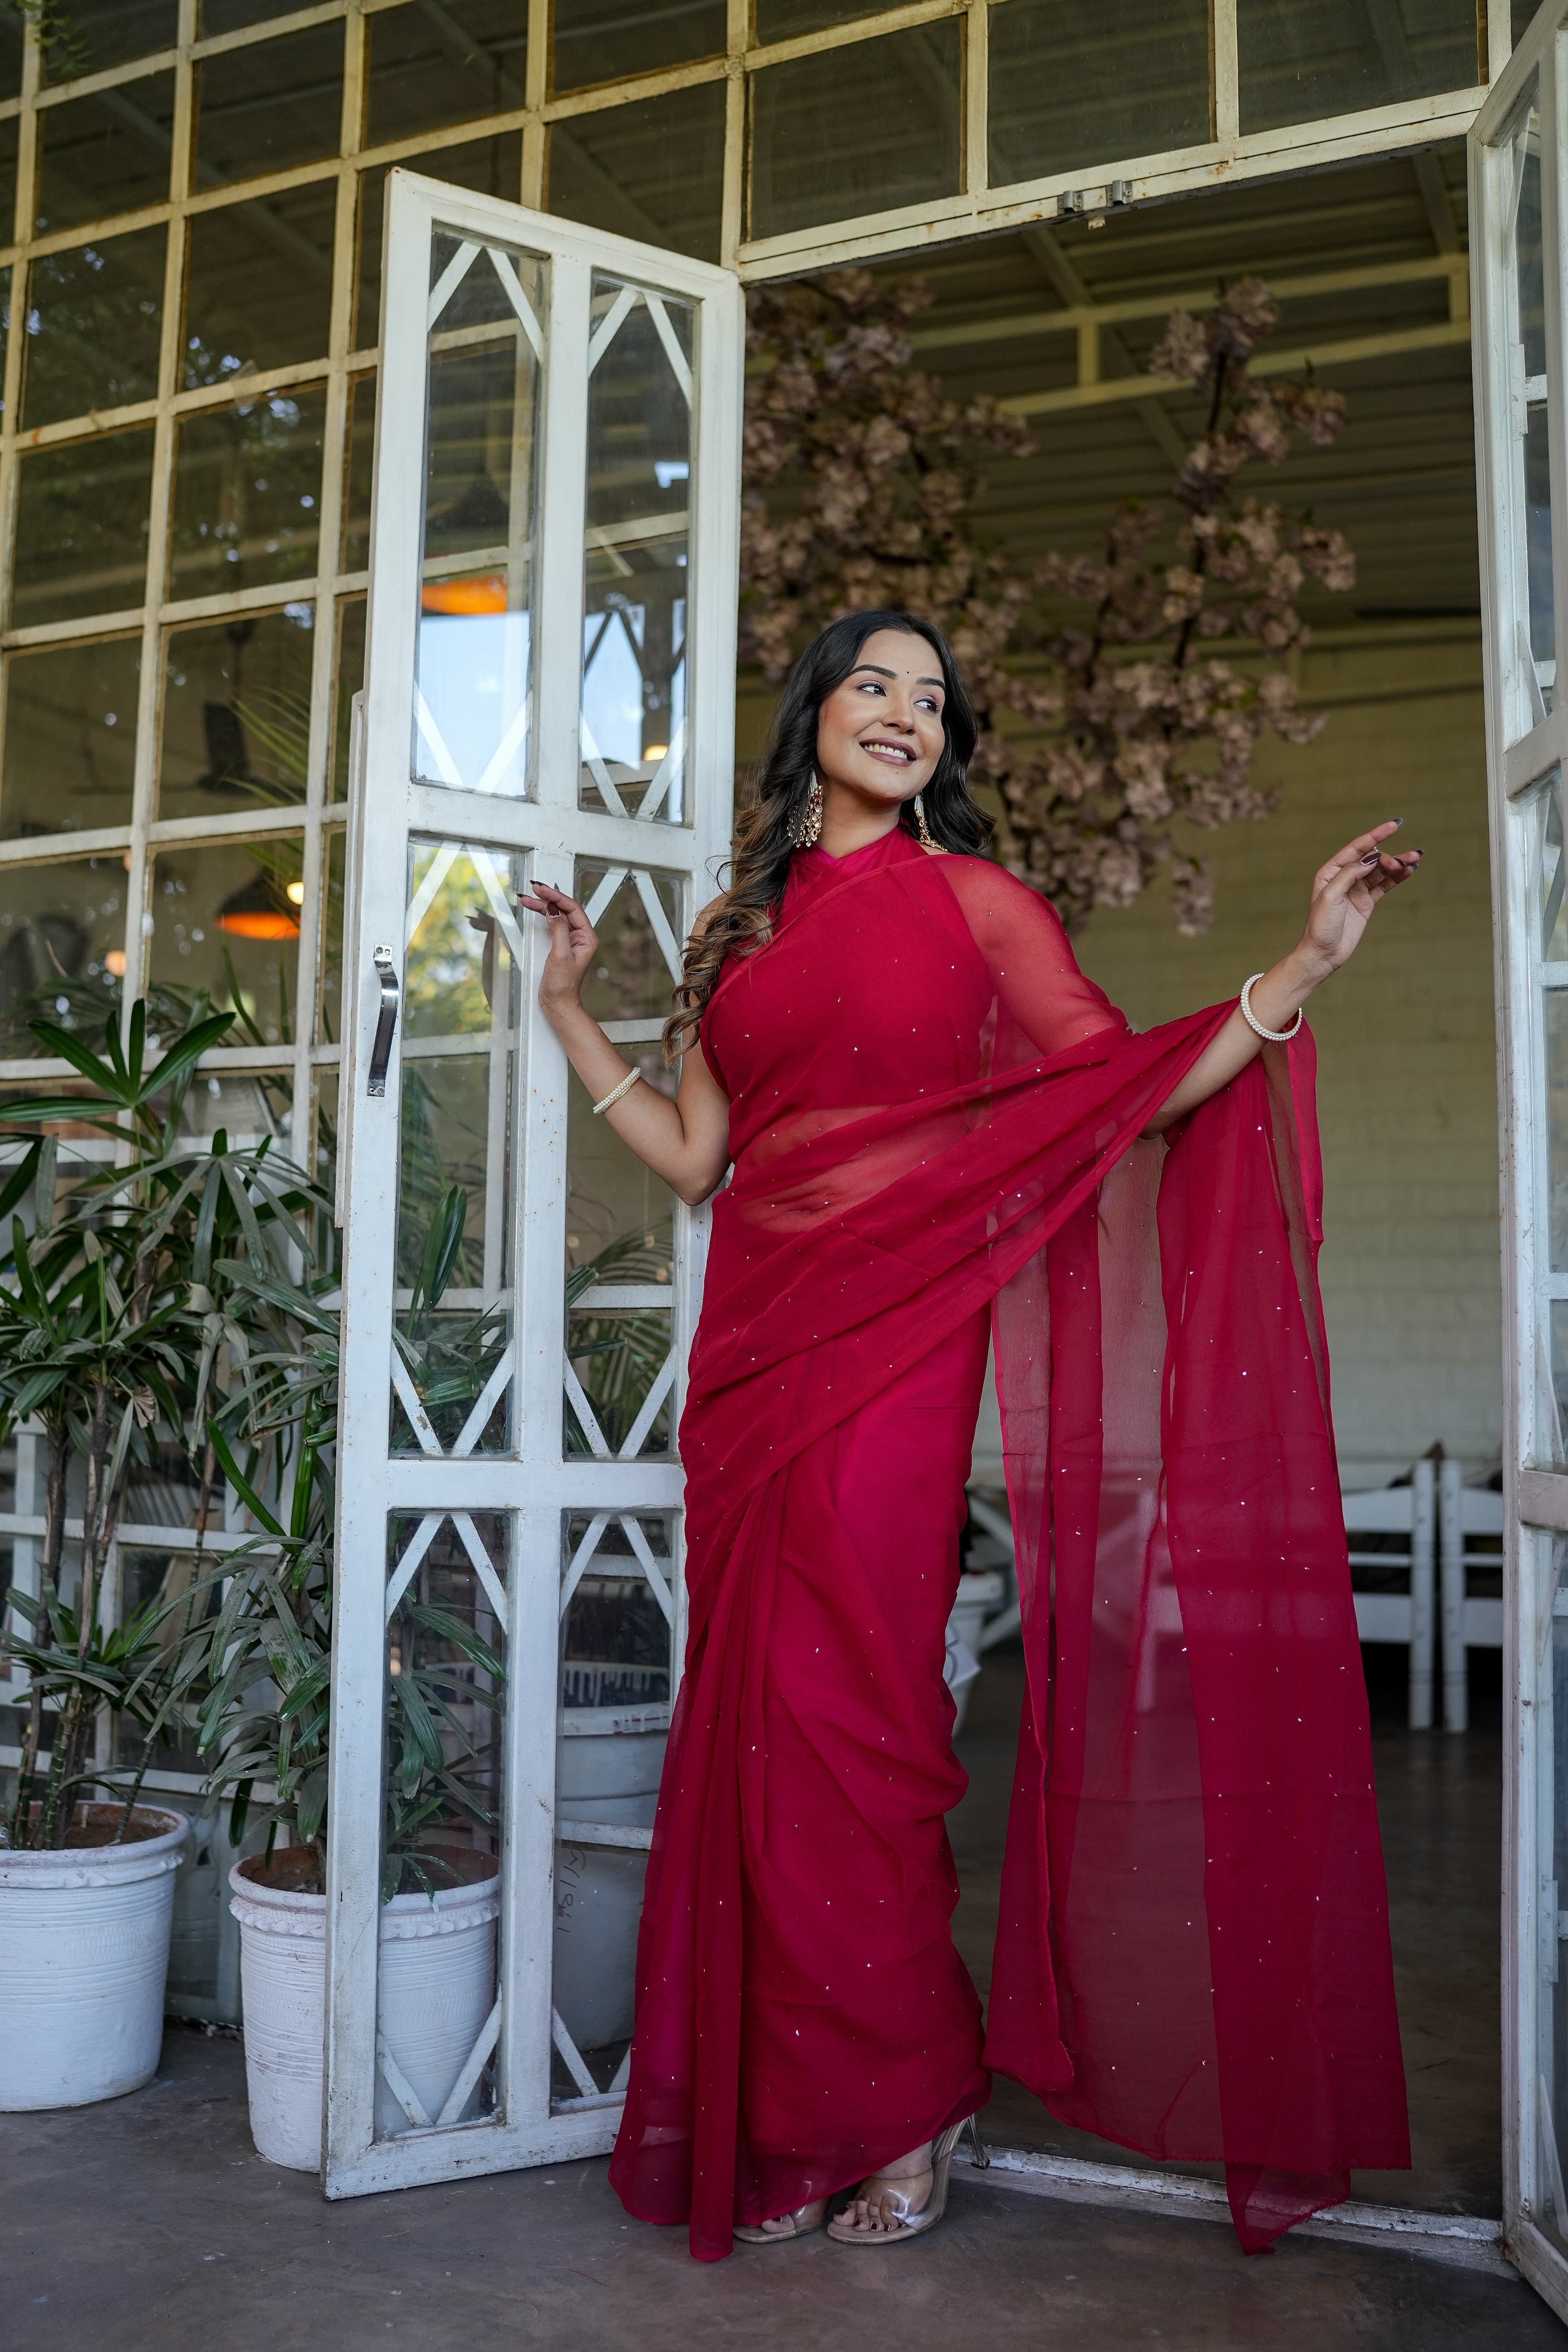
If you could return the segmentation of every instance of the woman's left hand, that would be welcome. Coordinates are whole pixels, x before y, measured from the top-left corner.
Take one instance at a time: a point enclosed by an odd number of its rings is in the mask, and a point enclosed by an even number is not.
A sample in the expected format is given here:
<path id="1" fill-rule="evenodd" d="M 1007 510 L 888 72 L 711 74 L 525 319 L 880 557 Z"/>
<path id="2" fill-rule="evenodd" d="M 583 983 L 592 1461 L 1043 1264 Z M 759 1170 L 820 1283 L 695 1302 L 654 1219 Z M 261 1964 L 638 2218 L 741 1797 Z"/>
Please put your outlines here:
<path id="1" fill-rule="evenodd" d="M 1343 965 L 1357 948 L 1379 900 L 1411 877 L 1419 866 L 1423 852 L 1389 853 L 1383 845 L 1399 828 L 1399 821 L 1388 821 L 1354 838 L 1316 872 L 1311 898 L 1301 946 L 1327 974 Z"/>

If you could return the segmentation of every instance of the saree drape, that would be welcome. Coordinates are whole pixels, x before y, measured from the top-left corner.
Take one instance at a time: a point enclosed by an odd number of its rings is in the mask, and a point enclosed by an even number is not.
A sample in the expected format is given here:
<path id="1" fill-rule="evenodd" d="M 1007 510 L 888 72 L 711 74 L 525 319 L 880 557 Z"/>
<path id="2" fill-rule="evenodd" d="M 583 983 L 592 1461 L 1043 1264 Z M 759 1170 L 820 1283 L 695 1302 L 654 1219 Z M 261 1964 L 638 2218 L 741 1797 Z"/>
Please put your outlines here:
<path id="1" fill-rule="evenodd" d="M 705 1018 L 701 1046 L 731 1100 L 731 1181 L 719 1197 L 680 1442 L 687 1475 L 688 1643 L 647 1871 L 629 2091 L 610 2176 L 631 2213 L 688 2226 L 699 2258 L 726 2254 L 732 2229 L 843 2188 L 985 2102 L 988 2063 L 1032 2087 L 1058 2116 L 1152 2156 L 1225 2161 L 1237 2233 L 1250 2248 L 1348 2192 L 1350 2168 L 1408 2164 L 1405 2099 L 1366 1715 L 1333 1447 L 1316 1265 L 1321 1211 L 1310 1034 L 1267 1055 L 1163 1139 L 1140 1134 L 1234 1009 L 1222 1004 L 1137 1037 L 1078 968 L 1053 911 L 986 861 L 928 856 L 899 831 L 847 860 L 799 855 L 770 945 L 728 965 Z M 940 1680 L 943 1554 L 952 1558 L 988 1307 L 1019 1566 L 1027 1684 L 983 2064 L 975 1995 L 950 1942 L 955 1884 L 942 1820 L 963 1790 Z"/>

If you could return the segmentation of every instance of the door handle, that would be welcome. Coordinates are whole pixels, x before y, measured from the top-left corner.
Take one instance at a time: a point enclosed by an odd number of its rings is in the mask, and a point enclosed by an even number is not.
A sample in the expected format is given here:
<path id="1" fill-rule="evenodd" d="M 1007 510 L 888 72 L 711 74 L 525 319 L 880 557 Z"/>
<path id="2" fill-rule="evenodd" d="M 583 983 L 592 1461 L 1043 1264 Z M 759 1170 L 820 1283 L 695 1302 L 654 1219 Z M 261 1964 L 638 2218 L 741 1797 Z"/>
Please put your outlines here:
<path id="1" fill-rule="evenodd" d="M 392 961 L 392 948 L 380 944 L 373 950 L 373 960 L 380 984 L 380 1002 L 368 1075 L 367 1094 L 374 1098 L 385 1096 L 386 1076 L 400 1003 L 400 984 Z"/>

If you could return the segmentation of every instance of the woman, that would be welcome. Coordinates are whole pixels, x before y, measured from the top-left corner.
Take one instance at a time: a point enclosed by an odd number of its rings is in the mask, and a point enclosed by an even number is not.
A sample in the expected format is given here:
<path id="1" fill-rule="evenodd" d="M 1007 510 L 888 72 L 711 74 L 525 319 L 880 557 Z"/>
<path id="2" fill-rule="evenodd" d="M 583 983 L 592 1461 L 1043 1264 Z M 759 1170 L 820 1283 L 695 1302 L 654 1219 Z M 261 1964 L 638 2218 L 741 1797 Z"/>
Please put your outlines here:
<path id="1" fill-rule="evenodd" d="M 853 2189 L 829 2235 L 856 2246 L 902 2244 L 941 2216 L 956 2133 L 989 2096 L 988 2061 L 1037 2091 L 1059 2116 L 1158 2157 L 1225 2158 L 1237 2231 L 1249 2248 L 1348 2192 L 1348 2168 L 1409 2161 L 1370 1752 L 1334 1464 L 1314 1265 L 1319 1226 L 1307 997 L 1352 953 L 1379 899 L 1416 870 L 1378 824 L 1319 870 L 1302 940 L 1234 1002 L 1137 1036 L 1079 969 L 1051 908 L 978 853 L 990 828 L 964 781 L 976 728 L 949 648 L 930 625 L 879 611 L 833 624 L 801 657 L 783 696 L 754 806 L 741 817 L 731 886 L 695 928 L 666 1046 L 686 1049 L 675 1101 L 641 1084 L 579 1000 L 596 942 L 580 906 L 542 883 L 524 901 L 551 926 L 540 1000 L 598 1112 L 685 1202 L 719 1199 L 684 1418 L 689 1633 L 646 1885 L 632 2071 L 611 2177 L 630 2213 L 689 2225 L 699 2258 L 807 2233 Z M 949 1931 L 957 1889 L 942 1818 L 963 1793 L 942 1664 L 988 1337 L 994 1343 L 1029 1671 L 987 2028 Z"/>

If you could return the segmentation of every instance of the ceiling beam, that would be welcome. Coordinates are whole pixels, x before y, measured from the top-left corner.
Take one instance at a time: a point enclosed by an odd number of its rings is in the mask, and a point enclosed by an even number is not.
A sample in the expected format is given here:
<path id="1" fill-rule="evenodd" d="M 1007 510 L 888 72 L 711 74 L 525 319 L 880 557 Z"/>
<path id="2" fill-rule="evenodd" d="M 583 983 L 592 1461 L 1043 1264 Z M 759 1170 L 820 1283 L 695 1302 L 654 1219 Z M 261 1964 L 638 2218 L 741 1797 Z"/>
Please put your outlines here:
<path id="1" fill-rule="evenodd" d="M 1261 352 L 1249 362 L 1250 375 L 1289 374 L 1309 366 L 1326 373 L 1349 364 L 1469 343 L 1469 321 L 1450 320 L 1415 328 L 1332 341 L 1308 348 Z M 1062 386 L 1047 391 L 1003 397 L 997 404 L 1004 412 L 1023 417 L 1112 404 L 1121 401 L 1154 402 L 1177 394 L 1191 395 L 1193 386 L 1184 381 L 1143 374 Z"/>
<path id="2" fill-rule="evenodd" d="M 1100 381 L 1107 359 L 1120 371 L 1120 376 L 1137 376 L 1137 365 L 1119 336 L 1096 315 L 1091 294 L 1057 238 L 1042 225 L 1033 225 L 1021 231 L 1021 241 L 1046 277 L 1074 312 L 1079 339 L 1079 373 L 1080 383 Z M 1134 412 L 1142 426 L 1171 464 L 1179 471 L 1185 466 L 1189 447 L 1156 399 L 1136 401 Z"/>

